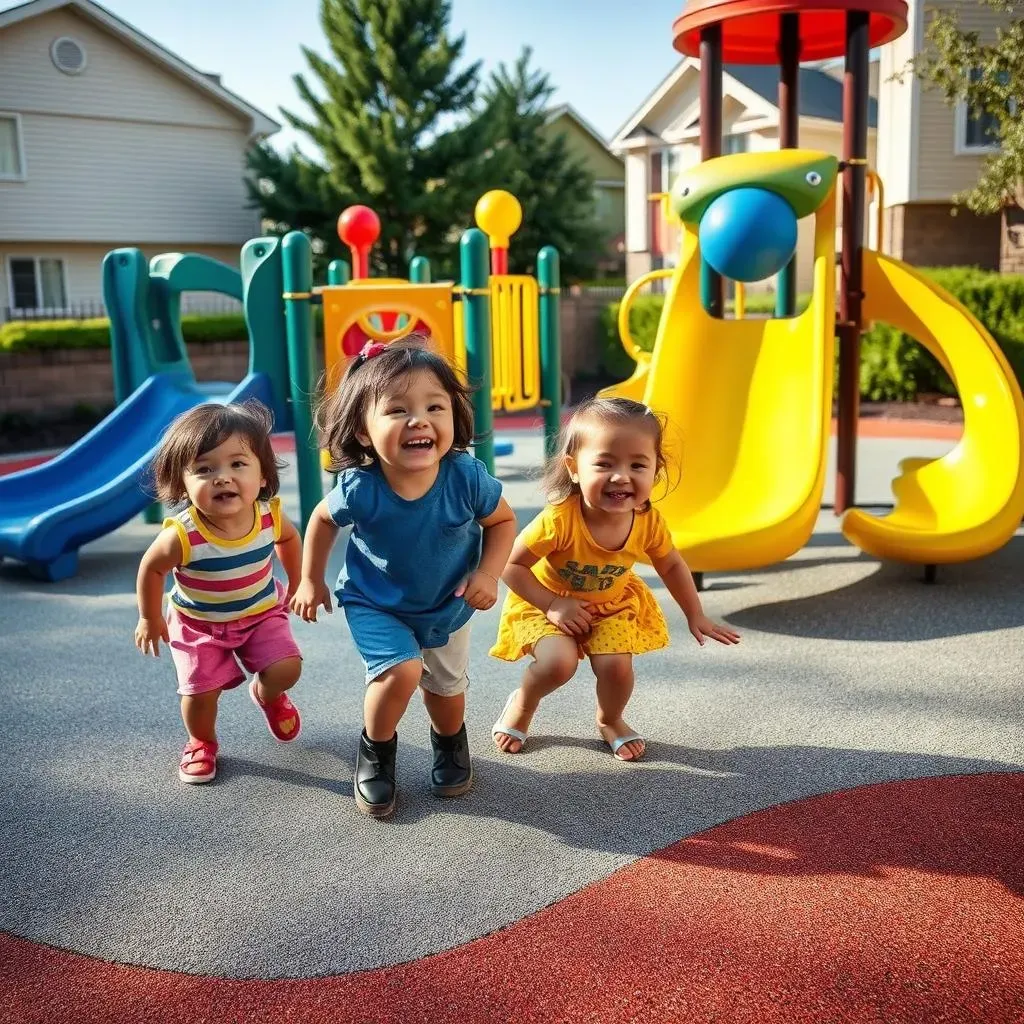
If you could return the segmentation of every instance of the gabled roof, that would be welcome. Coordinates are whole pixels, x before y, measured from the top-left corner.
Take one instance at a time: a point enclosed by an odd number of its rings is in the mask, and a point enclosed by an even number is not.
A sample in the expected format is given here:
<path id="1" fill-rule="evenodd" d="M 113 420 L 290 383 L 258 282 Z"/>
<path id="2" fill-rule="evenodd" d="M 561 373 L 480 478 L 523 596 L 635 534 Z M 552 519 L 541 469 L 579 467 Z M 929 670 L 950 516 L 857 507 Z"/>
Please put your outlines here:
<path id="1" fill-rule="evenodd" d="M 842 82 L 821 70 L 810 67 L 800 67 L 799 75 L 800 116 L 817 118 L 841 123 L 843 119 Z M 779 74 L 777 67 L 766 65 L 740 65 L 728 64 L 723 66 L 724 72 L 739 81 L 771 103 L 776 105 Z M 877 127 L 877 101 L 869 97 L 868 108 L 868 127 Z"/>
<path id="2" fill-rule="evenodd" d="M 842 123 L 842 84 L 837 79 L 814 67 L 801 67 L 799 72 L 800 116 Z M 672 90 L 689 70 L 699 70 L 699 62 L 694 58 L 684 58 L 652 91 L 614 136 L 613 145 L 642 134 L 652 134 L 643 124 L 653 110 Z M 730 81 L 751 92 L 771 107 L 777 109 L 778 68 L 770 65 L 747 65 L 725 64 L 723 68 L 724 85 L 727 92 Z M 877 104 L 875 98 L 869 98 L 868 125 L 874 127 L 877 122 Z"/>
<path id="3" fill-rule="evenodd" d="M 30 0 L 0 13 L 0 29 L 64 8 L 71 9 L 151 59 L 178 77 L 186 80 L 201 92 L 250 119 L 252 135 L 267 136 L 280 130 L 280 124 L 223 86 L 216 74 L 202 72 L 175 54 L 167 50 L 125 21 L 119 18 L 92 0 Z"/>
<path id="4" fill-rule="evenodd" d="M 563 104 L 552 108 L 546 112 L 546 124 L 550 124 L 557 120 L 564 115 L 569 117 L 599 145 L 615 158 L 619 159 L 618 155 L 612 152 L 609 147 L 608 141 L 604 138 L 569 104 Z"/>

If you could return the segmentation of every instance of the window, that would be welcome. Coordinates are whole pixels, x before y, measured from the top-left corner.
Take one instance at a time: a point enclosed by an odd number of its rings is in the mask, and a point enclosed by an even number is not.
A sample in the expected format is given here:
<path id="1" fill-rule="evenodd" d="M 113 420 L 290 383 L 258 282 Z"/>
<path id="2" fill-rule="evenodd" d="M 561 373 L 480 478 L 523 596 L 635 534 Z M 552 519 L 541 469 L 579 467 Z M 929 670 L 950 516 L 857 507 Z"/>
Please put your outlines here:
<path id="1" fill-rule="evenodd" d="M 0 113 L 0 180 L 24 180 L 25 174 L 25 164 L 21 130 L 21 120 L 18 114 Z"/>
<path id="2" fill-rule="evenodd" d="M 671 147 L 662 150 L 662 191 L 669 191 L 678 175 L 682 170 L 682 150 L 678 147 Z"/>
<path id="3" fill-rule="evenodd" d="M 999 133 L 999 117 L 984 110 L 969 109 L 966 103 L 962 101 L 957 104 L 955 115 L 955 152 L 959 155 L 967 155 L 993 152 L 1000 150 Z M 972 69 L 970 73 L 971 81 L 977 81 L 981 76 L 981 69 Z"/>
<path id="4" fill-rule="evenodd" d="M 9 282 L 9 305 L 16 310 L 37 310 L 42 309 L 57 310 L 66 308 L 65 268 L 63 259 L 48 257 L 12 257 L 8 259 Z"/>
<path id="5" fill-rule="evenodd" d="M 729 155 L 740 153 L 747 152 L 749 147 L 749 133 L 727 135 L 723 138 L 722 151 L 722 155 Z"/>

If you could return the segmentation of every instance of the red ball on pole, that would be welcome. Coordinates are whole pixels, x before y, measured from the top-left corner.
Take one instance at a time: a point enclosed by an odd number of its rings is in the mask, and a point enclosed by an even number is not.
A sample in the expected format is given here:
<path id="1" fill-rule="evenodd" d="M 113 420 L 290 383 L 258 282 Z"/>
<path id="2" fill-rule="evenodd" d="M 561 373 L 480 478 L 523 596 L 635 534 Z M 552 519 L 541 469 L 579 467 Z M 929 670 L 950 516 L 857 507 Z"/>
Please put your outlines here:
<path id="1" fill-rule="evenodd" d="M 352 279 L 363 279 L 369 276 L 368 259 L 370 250 L 379 237 L 381 228 L 378 216 L 371 208 L 363 205 L 357 205 L 346 208 L 338 218 L 337 229 L 340 240 L 351 250 L 353 257 Z"/>

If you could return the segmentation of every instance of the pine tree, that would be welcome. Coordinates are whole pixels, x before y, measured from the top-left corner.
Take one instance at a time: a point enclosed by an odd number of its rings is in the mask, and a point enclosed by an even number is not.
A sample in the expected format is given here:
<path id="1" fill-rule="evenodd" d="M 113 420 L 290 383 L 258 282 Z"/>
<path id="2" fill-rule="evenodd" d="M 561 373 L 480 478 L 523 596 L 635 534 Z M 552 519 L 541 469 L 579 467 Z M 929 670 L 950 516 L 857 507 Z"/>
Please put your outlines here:
<path id="1" fill-rule="evenodd" d="M 309 112 L 305 117 L 282 109 L 286 121 L 309 139 L 320 155 L 310 158 L 296 148 L 282 156 L 266 143 L 251 151 L 247 184 L 252 202 L 278 230 L 306 229 L 323 260 L 346 254 L 336 234 L 336 219 L 344 207 L 361 202 L 377 211 L 383 228 L 375 252 L 376 272 L 403 277 L 411 254 L 450 258 L 459 227 L 467 226 L 482 188 L 480 159 L 486 144 L 484 123 L 472 115 L 480 63 L 459 67 L 465 37 L 449 38 L 450 0 L 321 0 L 320 20 L 332 61 L 304 46 L 303 53 L 318 88 L 298 73 L 294 83 Z"/>
<path id="2" fill-rule="evenodd" d="M 564 135 L 545 132 L 551 97 L 555 90 L 545 73 L 530 68 L 531 51 L 526 47 L 511 69 L 501 63 L 489 81 L 483 95 L 485 107 L 482 118 L 490 130 L 492 143 L 486 167 L 488 188 L 504 188 L 516 196 L 523 207 L 523 221 L 510 246 L 510 271 L 518 273 L 534 272 L 537 250 L 550 243 L 560 252 L 563 281 L 592 277 L 601 242 L 594 209 L 594 179 L 584 164 L 571 156 Z"/>

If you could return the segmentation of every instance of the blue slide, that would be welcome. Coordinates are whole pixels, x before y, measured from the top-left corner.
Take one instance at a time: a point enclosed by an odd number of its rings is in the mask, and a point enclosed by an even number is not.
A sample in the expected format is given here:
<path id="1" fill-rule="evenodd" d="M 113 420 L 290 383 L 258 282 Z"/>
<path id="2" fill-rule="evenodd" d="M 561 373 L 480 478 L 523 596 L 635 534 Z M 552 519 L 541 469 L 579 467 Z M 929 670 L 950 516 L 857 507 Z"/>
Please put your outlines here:
<path id="1" fill-rule="evenodd" d="M 148 378 L 116 410 L 74 445 L 46 464 L 0 478 L 0 556 L 25 561 L 34 575 L 54 582 L 76 574 L 79 547 L 117 528 L 147 508 L 154 501 L 148 476 L 160 437 L 176 416 L 211 399 L 189 374 L 156 373 Z M 227 402 L 256 398 L 268 405 L 273 405 L 272 383 L 265 373 L 252 373 L 219 400 Z"/>

